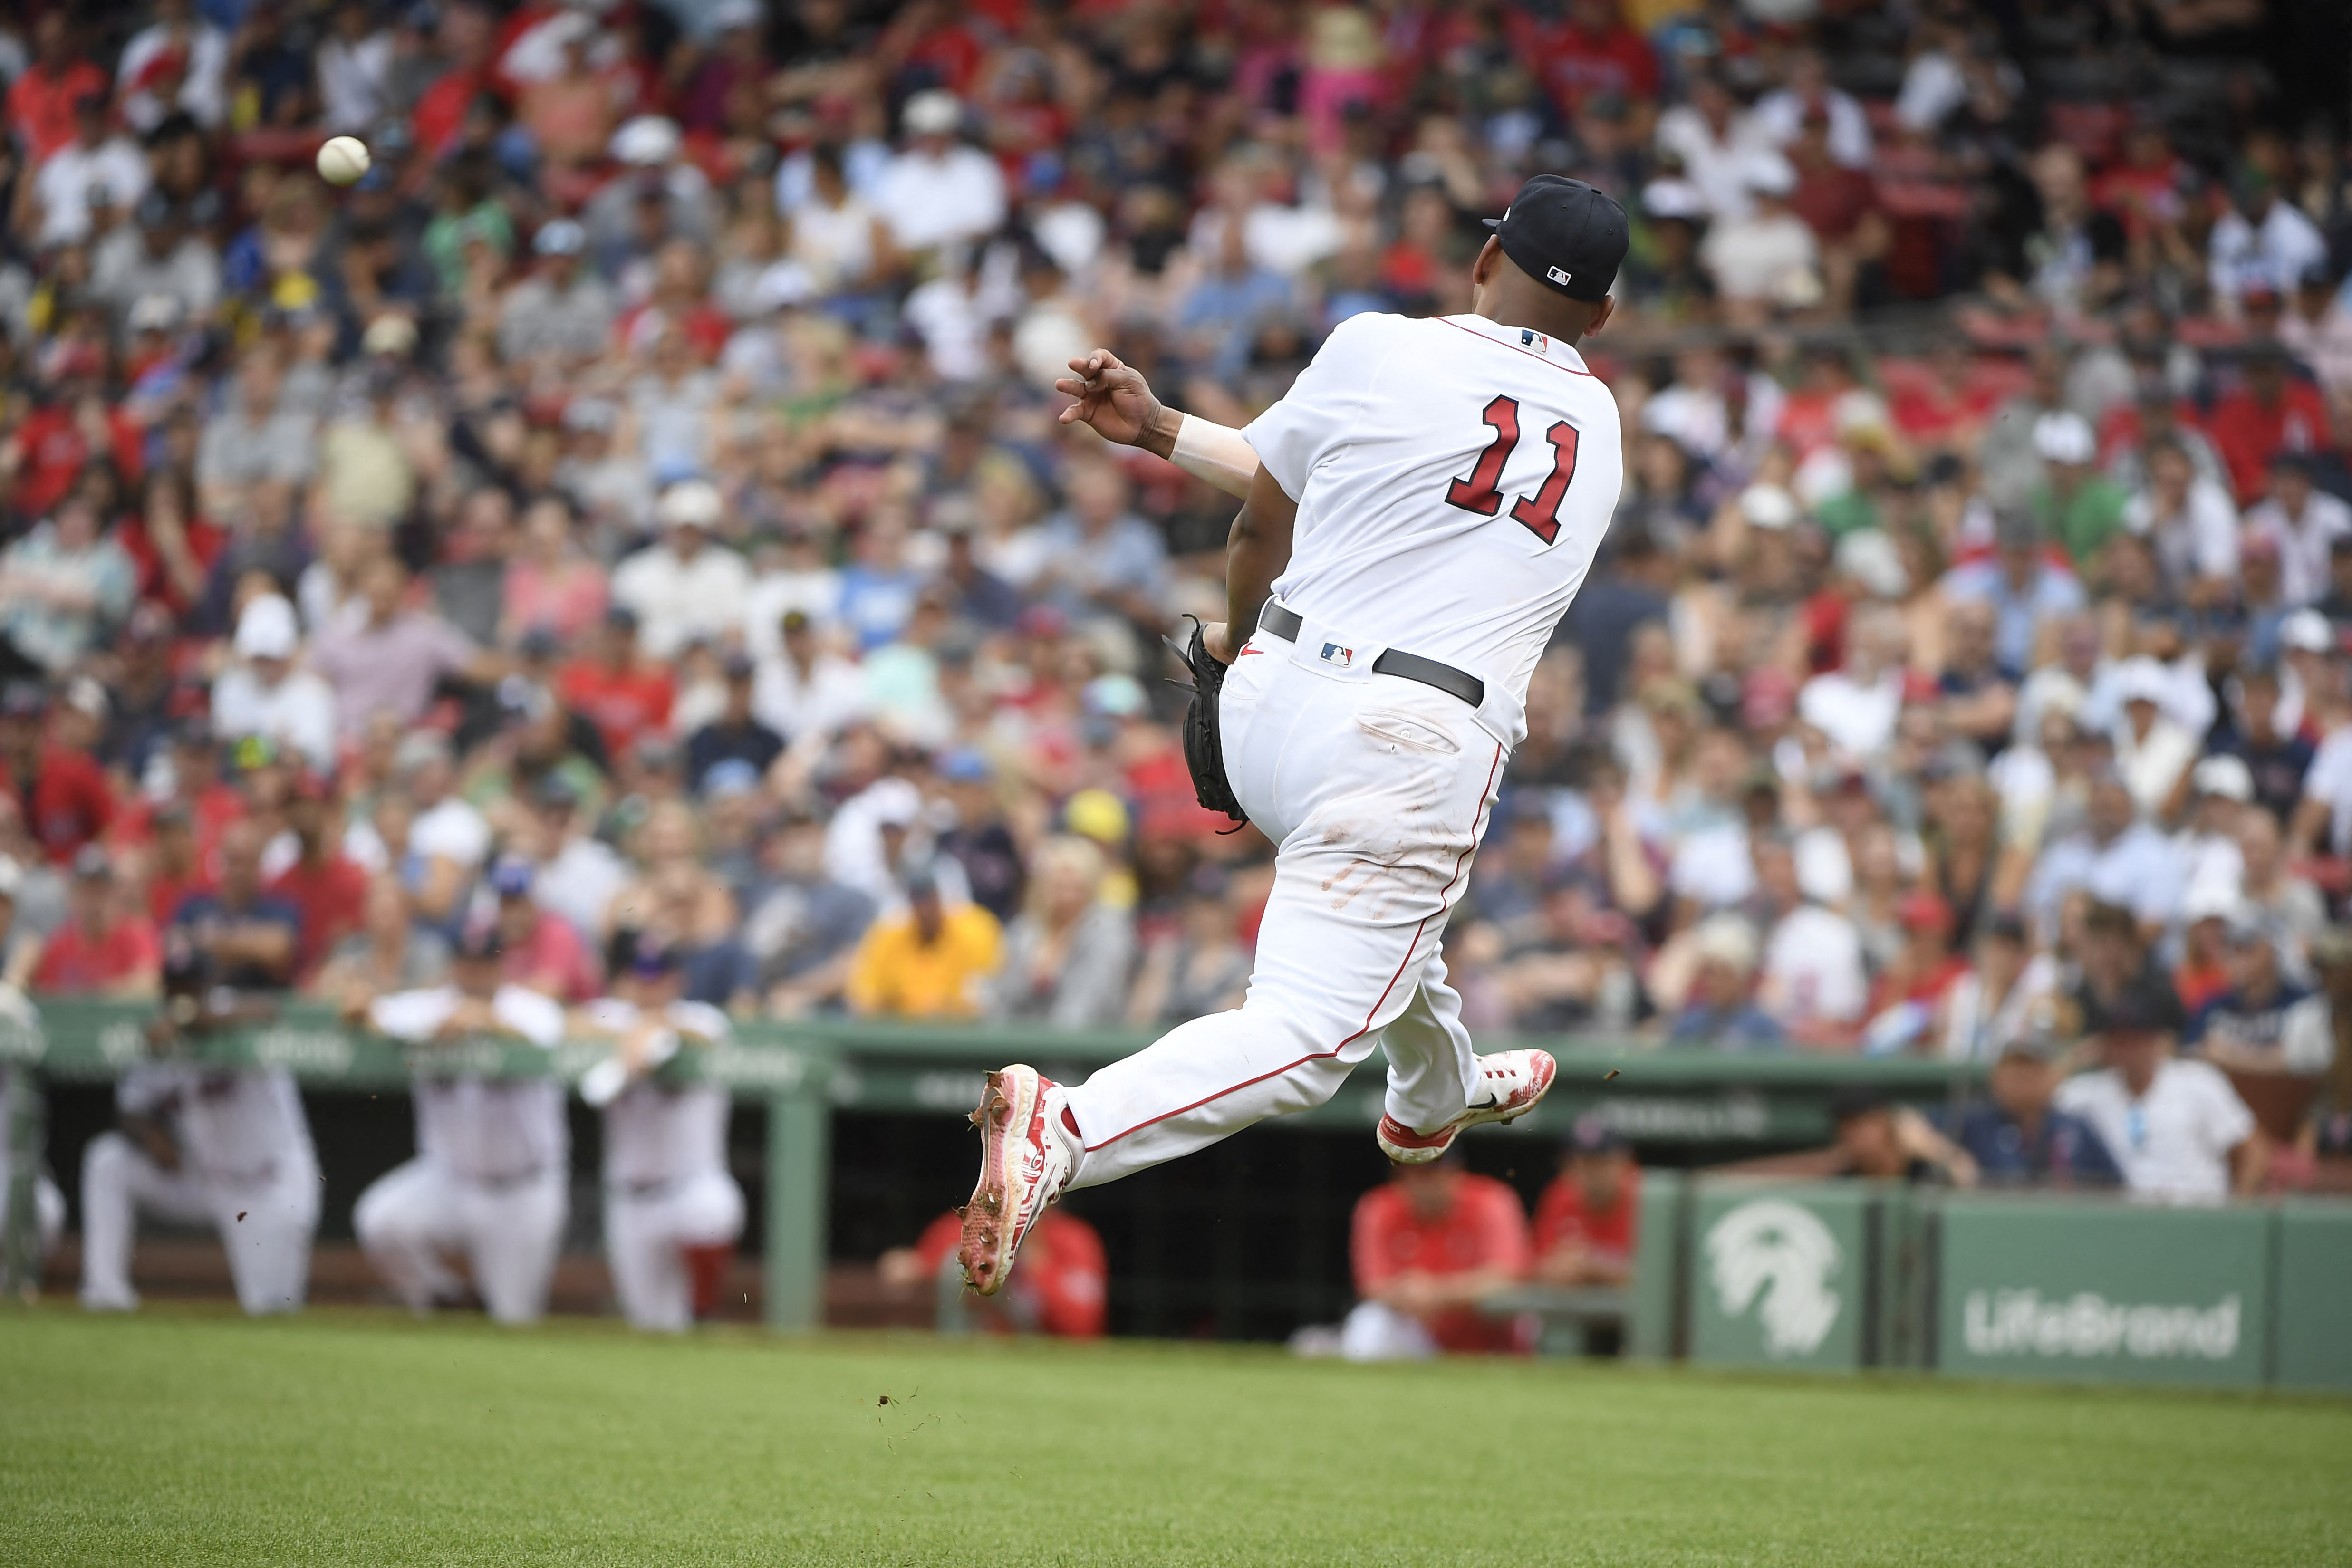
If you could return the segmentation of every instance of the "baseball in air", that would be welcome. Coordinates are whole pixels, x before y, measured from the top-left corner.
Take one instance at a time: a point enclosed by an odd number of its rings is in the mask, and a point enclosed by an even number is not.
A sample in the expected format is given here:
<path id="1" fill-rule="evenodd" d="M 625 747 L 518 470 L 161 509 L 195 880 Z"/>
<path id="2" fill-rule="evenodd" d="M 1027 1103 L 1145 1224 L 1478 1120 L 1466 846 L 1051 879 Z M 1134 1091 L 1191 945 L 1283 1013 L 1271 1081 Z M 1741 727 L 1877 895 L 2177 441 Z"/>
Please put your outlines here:
<path id="1" fill-rule="evenodd" d="M 372 162 L 366 145 L 355 137 L 344 135 L 331 138 L 321 145 L 317 155 L 317 168 L 321 177 L 330 183 L 338 186 L 348 186 L 357 182 L 367 172 Z"/>

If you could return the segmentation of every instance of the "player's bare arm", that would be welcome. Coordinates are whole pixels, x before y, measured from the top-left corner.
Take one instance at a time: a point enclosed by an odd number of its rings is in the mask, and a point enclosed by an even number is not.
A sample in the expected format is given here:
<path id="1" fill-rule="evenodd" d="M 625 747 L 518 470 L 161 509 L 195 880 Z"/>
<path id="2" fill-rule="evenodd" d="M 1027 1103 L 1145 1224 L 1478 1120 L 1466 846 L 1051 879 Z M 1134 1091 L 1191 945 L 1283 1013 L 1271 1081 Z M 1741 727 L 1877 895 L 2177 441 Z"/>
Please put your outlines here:
<path id="1" fill-rule="evenodd" d="M 1238 431 L 1166 406 L 1151 391 L 1145 377 L 1104 349 L 1068 361 L 1074 376 L 1055 381 L 1055 389 L 1076 401 L 1058 416 L 1063 424 L 1086 423 L 1109 441 L 1151 452 L 1237 498 L 1247 498 L 1259 465 L 1256 455 Z"/>
<path id="2" fill-rule="evenodd" d="M 1256 621 L 1275 581 L 1290 560 L 1297 505 L 1265 469 L 1259 467 L 1254 477 L 1248 499 L 1236 516 L 1229 534 L 1227 563 L 1228 620 L 1205 628 L 1204 642 L 1212 655 L 1230 665 Z"/>

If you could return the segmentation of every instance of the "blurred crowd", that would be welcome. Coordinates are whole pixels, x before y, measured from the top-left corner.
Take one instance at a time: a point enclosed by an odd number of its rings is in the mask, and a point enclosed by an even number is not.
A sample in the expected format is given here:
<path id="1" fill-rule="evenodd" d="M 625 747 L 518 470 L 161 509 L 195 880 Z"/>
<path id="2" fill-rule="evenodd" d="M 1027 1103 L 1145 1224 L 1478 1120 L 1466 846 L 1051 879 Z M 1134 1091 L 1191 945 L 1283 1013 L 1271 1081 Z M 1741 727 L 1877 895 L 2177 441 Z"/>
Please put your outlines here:
<path id="1" fill-rule="evenodd" d="M 616 930 L 673 956 L 686 998 L 742 1018 L 831 1012 L 1149 1027 L 1235 1005 L 1270 873 L 1270 846 L 1194 806 L 1158 642 L 1184 612 L 1216 612 L 1230 503 L 1159 460 L 1059 426 L 1050 382 L 1074 354 L 1111 346 L 1178 405 L 1233 425 L 1278 396 L 1334 323 L 1359 310 L 1459 311 L 1482 226 L 1530 171 L 1589 177 L 1635 219 L 1616 319 L 1589 347 L 1624 409 L 1629 485 L 1602 557 L 1547 660 L 1446 958 L 1480 1038 L 1591 1030 L 1702 1048 L 1998 1055 L 2134 1020 L 2239 1074 L 2329 1075 L 2306 1133 L 2320 1151 L 2352 1149 L 2352 1074 L 2330 1004 L 2352 824 L 2352 301 L 2342 16 L 2299 3 L 1856 6 L 1801 0 L 1528 0 L 1469 5 L 550 0 L 157 0 L 117 11 L 26 6 L 0 32 L 9 214 L 0 267 L 0 847 L 16 865 L 7 977 L 48 995 L 152 992 L 173 932 L 232 984 L 363 1004 L 441 981 L 454 951 L 494 928 L 505 980 L 572 1005 L 598 996 Z M 362 136 L 374 164 L 347 191 L 310 169 L 326 133 Z"/>

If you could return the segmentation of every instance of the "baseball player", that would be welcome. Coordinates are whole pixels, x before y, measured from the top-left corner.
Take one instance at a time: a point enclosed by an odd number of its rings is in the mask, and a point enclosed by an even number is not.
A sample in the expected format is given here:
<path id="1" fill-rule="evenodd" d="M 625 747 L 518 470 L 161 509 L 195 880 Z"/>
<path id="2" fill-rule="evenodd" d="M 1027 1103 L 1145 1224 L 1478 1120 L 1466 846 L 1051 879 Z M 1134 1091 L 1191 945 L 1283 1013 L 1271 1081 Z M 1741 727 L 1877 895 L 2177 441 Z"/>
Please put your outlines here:
<path id="1" fill-rule="evenodd" d="M 282 1069 L 217 1068 L 194 1061 L 164 1059 L 140 1063 L 117 1083 L 120 1128 L 94 1138 L 85 1150 L 82 1171 L 83 1270 L 80 1301 L 90 1311 L 131 1311 L 139 1302 L 129 1279 L 137 1218 L 142 1213 L 187 1223 L 211 1222 L 223 1242 L 239 1303 L 251 1315 L 298 1311 L 305 1303 L 311 1242 L 320 1211 L 320 1176 L 304 1112 L 290 1075 Z M 250 1005 L 212 987 L 210 967 L 200 950 L 176 941 L 165 956 L 163 1011 L 149 1030 L 150 1045 L 164 1050 L 257 1013 Z"/>
<path id="2" fill-rule="evenodd" d="M 490 1079 L 436 1073 L 427 1061 L 414 1086 L 418 1155 L 372 1183 L 354 1207 L 353 1227 L 371 1261 L 404 1301 L 420 1314 L 457 1294 L 457 1282 L 443 1260 L 444 1252 L 463 1251 L 490 1318 L 504 1324 L 531 1323 L 543 1313 L 568 1209 L 569 1145 L 563 1085 L 554 1078 Z M 502 953 L 494 928 L 473 928 L 460 936 L 447 985 L 397 993 L 374 1000 L 366 1016 L 382 1033 L 418 1046 L 488 1035 L 552 1050 L 565 1035 L 561 1006 L 539 992 L 501 981 Z"/>
<path id="3" fill-rule="evenodd" d="M 1524 184 L 1472 266 L 1472 313 L 1428 320 L 1364 314 L 1339 325 L 1286 396 L 1238 433 L 1161 407 L 1139 377 L 1102 351 L 1073 363 L 1063 419 L 1161 454 L 1247 497 L 1229 536 L 1227 621 L 1195 630 L 1186 751 L 1203 803 L 1251 820 L 1277 844 L 1276 874 L 1244 1007 L 1190 1021 L 1077 1086 L 1056 1085 L 1024 1064 L 992 1074 L 979 1110 L 983 1159 L 958 1252 L 975 1291 L 995 1291 L 1034 1217 L 1066 1190 L 1100 1184 L 1203 1146 L 1262 1119 L 1322 1103 L 1377 1043 L 1390 1062 L 1379 1145 L 1400 1163 L 1433 1160 L 1468 1126 L 1523 1115 L 1550 1086 L 1556 1064 L 1538 1050 L 1475 1055 L 1439 951 L 1510 749 L 1523 736 L 1529 676 L 1587 573 L 1619 497 L 1619 410 L 1575 345 L 1607 322 L 1628 228 L 1617 204 L 1582 183 L 1541 175 Z"/>
<path id="4" fill-rule="evenodd" d="M 679 1333 L 715 1301 L 719 1278 L 744 1226 L 745 1196 L 726 1168 L 726 1139 L 730 1101 L 724 1086 L 708 1083 L 672 1085 L 656 1082 L 650 1074 L 685 1046 L 725 1042 L 732 1033 L 728 1017 L 714 1006 L 683 999 L 684 979 L 676 951 L 637 932 L 616 932 L 610 956 L 613 993 L 579 1009 L 577 1033 L 611 1038 L 619 1051 L 582 1081 L 583 1097 L 603 1110 L 605 1249 L 623 1312 L 632 1326 Z"/>

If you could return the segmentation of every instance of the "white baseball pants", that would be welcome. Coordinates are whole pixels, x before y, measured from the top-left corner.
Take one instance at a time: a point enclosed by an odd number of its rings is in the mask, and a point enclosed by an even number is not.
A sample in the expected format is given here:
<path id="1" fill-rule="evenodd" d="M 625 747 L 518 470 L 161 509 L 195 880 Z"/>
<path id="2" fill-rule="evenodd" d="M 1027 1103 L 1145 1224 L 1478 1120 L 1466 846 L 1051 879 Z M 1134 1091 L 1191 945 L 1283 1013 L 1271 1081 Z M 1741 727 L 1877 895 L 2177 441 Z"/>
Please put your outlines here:
<path id="1" fill-rule="evenodd" d="M 1067 1103 L 1086 1149 L 1070 1186 L 1096 1186 L 1201 1148 L 1266 1117 L 1322 1104 L 1377 1044 L 1388 1054 L 1387 1113 L 1416 1131 L 1433 1131 L 1462 1113 L 1480 1082 L 1474 1051 L 1439 952 L 1445 923 L 1466 886 L 1474 852 L 1493 802 L 1507 749 L 1455 696 L 1370 669 L 1378 648 L 1340 646 L 1309 621 L 1296 645 L 1261 629 L 1239 654 L 1223 685 L 1222 721 L 1227 775 L 1251 820 L 1278 845 L 1276 881 L 1258 939 L 1255 968 L 1242 1009 L 1192 1020 L 1069 1092 Z"/>
<path id="2" fill-rule="evenodd" d="M 725 1173 L 712 1172 L 685 1178 L 644 1195 L 608 1186 L 604 1209 L 606 1254 L 622 1312 L 633 1327 L 681 1333 L 692 1326 L 692 1280 L 686 1263 L 685 1248 L 727 1246 L 740 1237 L 745 1217 L 745 1199 L 738 1184 Z"/>
<path id="3" fill-rule="evenodd" d="M 310 1246 L 318 1218 L 320 1185 L 315 1166 L 307 1156 L 281 1160 L 271 1178 L 248 1183 L 215 1181 L 186 1170 L 168 1170 L 158 1165 L 129 1136 L 111 1131 L 94 1139 L 85 1151 L 82 1172 L 83 1280 L 79 1300 L 89 1310 L 134 1310 L 139 1301 L 129 1278 L 138 1215 L 214 1227 L 223 1243 L 239 1303 L 252 1315 L 299 1311 L 306 1300 Z"/>
<path id="4" fill-rule="evenodd" d="M 528 1324 L 543 1316 L 568 1211 L 565 1173 L 558 1167 L 504 1185 L 454 1175 L 420 1157 L 389 1171 L 363 1191 L 353 1211 L 354 1230 L 373 1266 L 406 1304 L 420 1313 L 456 1295 L 459 1283 L 444 1260 L 444 1253 L 462 1252 L 490 1319 L 504 1324 Z"/>

